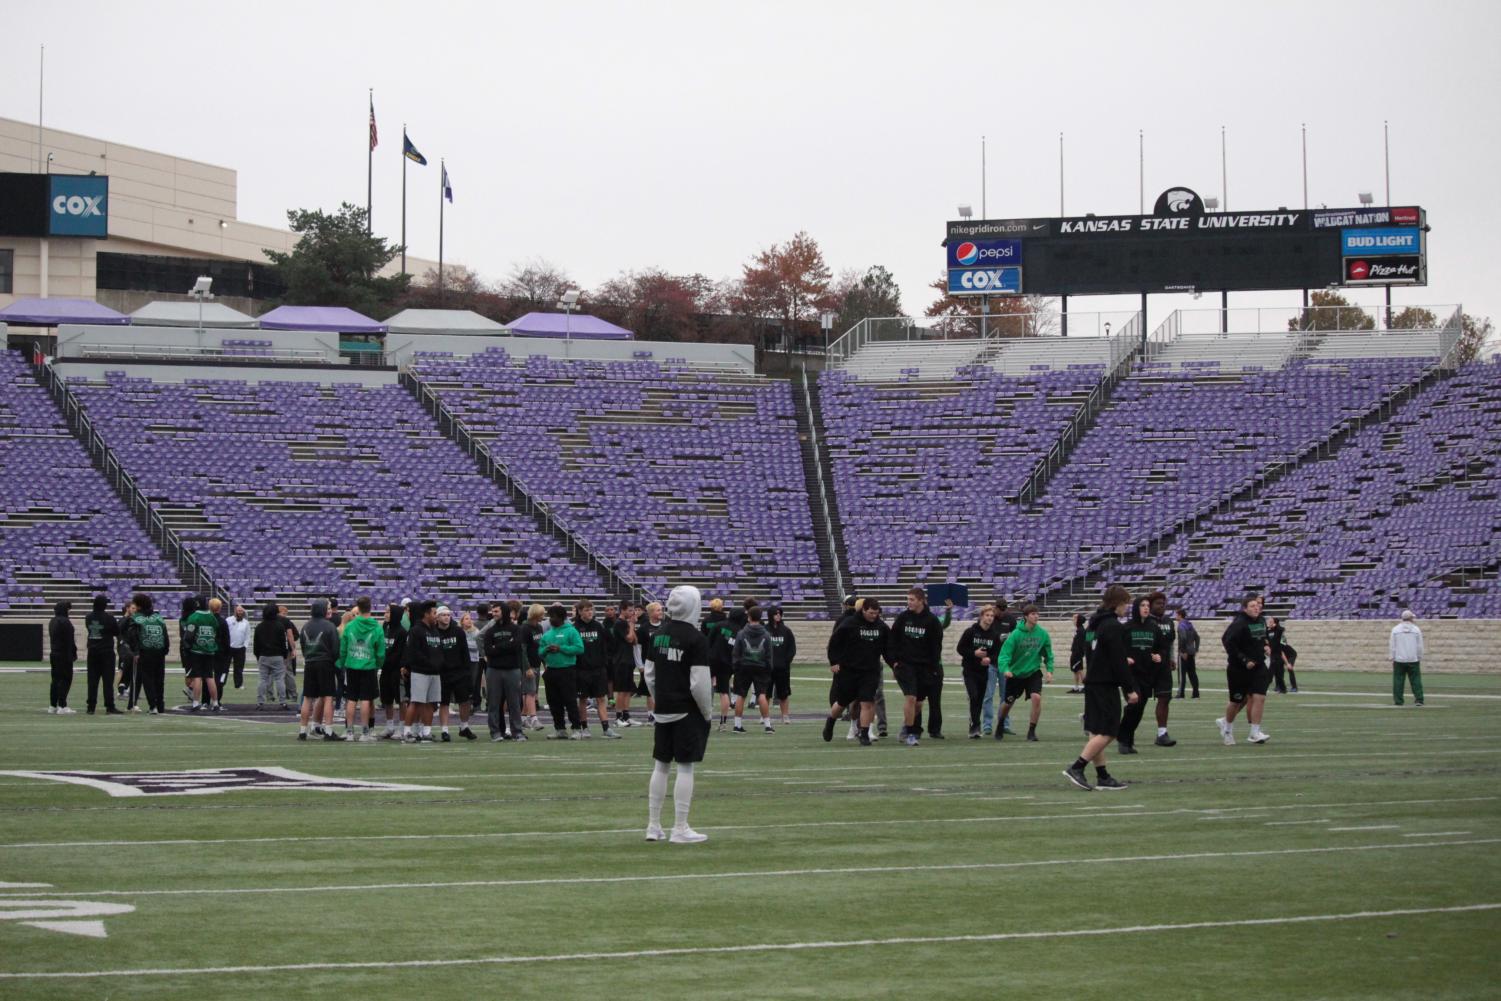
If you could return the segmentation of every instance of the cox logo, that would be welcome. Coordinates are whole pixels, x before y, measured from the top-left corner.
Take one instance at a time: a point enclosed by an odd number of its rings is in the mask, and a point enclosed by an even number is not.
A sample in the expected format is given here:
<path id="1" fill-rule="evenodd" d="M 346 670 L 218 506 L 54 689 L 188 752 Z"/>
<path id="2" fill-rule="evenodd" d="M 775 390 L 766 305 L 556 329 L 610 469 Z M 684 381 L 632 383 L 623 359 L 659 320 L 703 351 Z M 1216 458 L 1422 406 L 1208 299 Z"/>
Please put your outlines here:
<path id="1" fill-rule="evenodd" d="M 959 264 L 966 266 L 972 265 L 979 259 L 980 251 L 976 244 L 972 242 L 965 242 L 960 244 L 956 251 L 956 259 Z"/>
<path id="2" fill-rule="evenodd" d="M 52 211 L 59 215 L 68 215 L 84 217 L 99 216 L 103 214 L 101 204 L 105 196 L 84 196 L 78 195 L 68 196 L 60 195 L 52 200 Z"/>

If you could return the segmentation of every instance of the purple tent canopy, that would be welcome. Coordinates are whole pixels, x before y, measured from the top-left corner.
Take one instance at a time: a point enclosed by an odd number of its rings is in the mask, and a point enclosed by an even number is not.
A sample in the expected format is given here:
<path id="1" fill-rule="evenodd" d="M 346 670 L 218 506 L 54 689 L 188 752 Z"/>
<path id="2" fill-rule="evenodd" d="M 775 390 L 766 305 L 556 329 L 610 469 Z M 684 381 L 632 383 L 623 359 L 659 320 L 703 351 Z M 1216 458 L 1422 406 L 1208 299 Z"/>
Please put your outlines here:
<path id="1" fill-rule="evenodd" d="M 569 317 L 562 313 L 530 312 L 506 325 L 514 336 L 551 337 L 572 337 L 582 339 L 622 340 L 635 338 L 631 331 L 588 314 L 576 314 Z"/>
<path id="2" fill-rule="evenodd" d="M 91 300 L 60 298 L 27 298 L 18 300 L 0 311 L 0 322 L 18 326 L 55 326 L 64 324 L 127 325 L 131 322 L 129 317 Z"/>
<path id="3" fill-rule="evenodd" d="M 259 317 L 259 328 L 270 330 L 294 330 L 370 334 L 387 332 L 386 326 L 352 310 L 344 307 L 280 306 Z"/>

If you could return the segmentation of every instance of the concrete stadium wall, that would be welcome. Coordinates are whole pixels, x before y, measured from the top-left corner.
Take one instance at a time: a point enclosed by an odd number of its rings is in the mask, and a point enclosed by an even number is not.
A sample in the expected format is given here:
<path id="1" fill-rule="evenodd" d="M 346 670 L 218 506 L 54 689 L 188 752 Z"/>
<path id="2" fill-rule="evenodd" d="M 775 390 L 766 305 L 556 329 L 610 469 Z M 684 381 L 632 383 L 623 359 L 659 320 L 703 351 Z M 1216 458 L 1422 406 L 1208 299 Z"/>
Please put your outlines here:
<path id="1" fill-rule="evenodd" d="M 554 338 L 518 337 L 502 335 L 402 334 L 387 334 L 385 349 L 387 363 L 398 367 L 407 364 L 417 352 L 449 353 L 457 357 L 468 357 L 494 347 L 503 348 L 515 360 L 533 356 L 610 361 L 633 361 L 640 352 L 651 352 L 651 361 L 661 363 L 670 358 L 683 358 L 689 363 L 722 366 L 751 374 L 755 372 L 755 350 L 748 345 L 644 341 L 640 340 L 612 341 Z"/>
<path id="2" fill-rule="evenodd" d="M 1298 671 L 1347 670 L 1389 672 L 1388 639 L 1395 622 L 1343 620 L 1291 620 L 1286 621 L 1287 640 L 1298 652 Z M 1429 620 L 1417 622 L 1424 634 L 1426 654 L 1423 664 L 1424 672 L 1461 673 L 1501 673 L 1501 620 Z M 833 624 L 828 622 L 789 622 L 797 637 L 801 661 L 822 661 Z M 1228 620 L 1194 621 L 1201 638 L 1199 670 L 1218 671 L 1224 667 L 1224 654 L 1218 640 Z M 1066 660 L 1074 631 L 1071 621 L 1044 621 L 1060 663 Z M 956 621 L 945 636 L 944 665 L 958 666 L 959 660 L 954 648 L 967 622 Z"/>

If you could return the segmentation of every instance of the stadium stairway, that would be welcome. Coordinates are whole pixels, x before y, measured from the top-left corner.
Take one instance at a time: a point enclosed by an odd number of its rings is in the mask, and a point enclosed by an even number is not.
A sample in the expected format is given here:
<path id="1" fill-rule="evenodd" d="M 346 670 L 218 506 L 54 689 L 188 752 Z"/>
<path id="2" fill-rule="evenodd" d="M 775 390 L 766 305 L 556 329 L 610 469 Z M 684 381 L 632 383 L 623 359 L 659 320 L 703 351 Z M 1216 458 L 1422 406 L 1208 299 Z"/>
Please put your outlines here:
<path id="1" fill-rule="evenodd" d="M 411 370 L 400 373 L 400 382 L 433 417 L 440 429 L 473 459 L 482 473 L 490 478 L 508 495 L 515 507 L 531 516 L 541 530 L 561 543 L 572 561 L 587 565 L 600 575 L 617 599 L 643 602 L 663 598 L 621 573 L 612 565 L 599 557 L 553 518 L 546 505 L 536 500 L 519 485 L 503 464 L 494 459 L 486 445 L 443 405 L 436 392 Z"/>
<path id="2" fill-rule="evenodd" d="M 1046 616 L 1059 617 L 1077 612 L 1091 612 L 1097 605 L 1101 589 L 1108 583 L 1120 583 L 1137 594 L 1165 588 L 1167 577 L 1162 573 L 1122 579 L 1113 569 L 1167 548 L 1182 537 L 1192 535 L 1204 520 L 1251 503 L 1260 491 L 1306 465 L 1335 453 L 1360 430 L 1389 418 L 1403 403 L 1448 375 L 1442 360 L 1361 414 L 1337 427 L 1332 433 L 1289 459 L 1276 459 L 1266 464 L 1257 474 L 1247 478 L 1237 491 L 1167 526 L 1163 531 L 1133 542 L 1120 549 L 1099 557 L 1087 573 L 1057 582 L 1035 599 Z M 1287 609 L 1269 601 L 1266 608 L 1269 615 L 1286 615 Z"/>
<path id="3" fill-rule="evenodd" d="M 796 416 L 800 451 L 815 533 L 815 539 L 828 609 L 831 616 L 837 616 L 841 610 L 843 596 L 848 585 L 843 570 L 849 564 L 833 481 L 829 473 L 830 463 L 819 429 L 823 427 L 816 380 L 810 379 L 804 369 L 790 380 Z"/>
<path id="4" fill-rule="evenodd" d="M 48 360 L 32 365 L 32 374 L 55 402 L 65 422 L 123 503 L 157 547 L 163 558 L 176 569 L 184 584 L 184 589 L 200 595 L 216 596 L 228 602 L 228 592 L 216 583 L 181 539 L 173 524 L 174 514 L 153 506 L 123 466 L 115 452 L 95 429 L 83 406 L 67 386 L 64 378 Z M 75 610 L 84 606 L 75 601 Z"/>

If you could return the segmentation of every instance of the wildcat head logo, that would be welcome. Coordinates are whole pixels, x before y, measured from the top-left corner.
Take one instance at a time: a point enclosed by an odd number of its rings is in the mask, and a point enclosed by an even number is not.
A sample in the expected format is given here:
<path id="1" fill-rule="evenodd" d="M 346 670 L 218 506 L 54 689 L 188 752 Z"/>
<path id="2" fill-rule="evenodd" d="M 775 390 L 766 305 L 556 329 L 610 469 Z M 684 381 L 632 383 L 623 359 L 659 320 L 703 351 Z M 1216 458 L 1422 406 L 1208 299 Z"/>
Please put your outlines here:
<path id="1" fill-rule="evenodd" d="M 1199 195 L 1191 189 L 1181 186 L 1177 186 L 1168 189 L 1160 195 L 1154 206 L 1154 215 L 1161 216 L 1203 215 L 1205 211 L 1205 207 Z"/>

